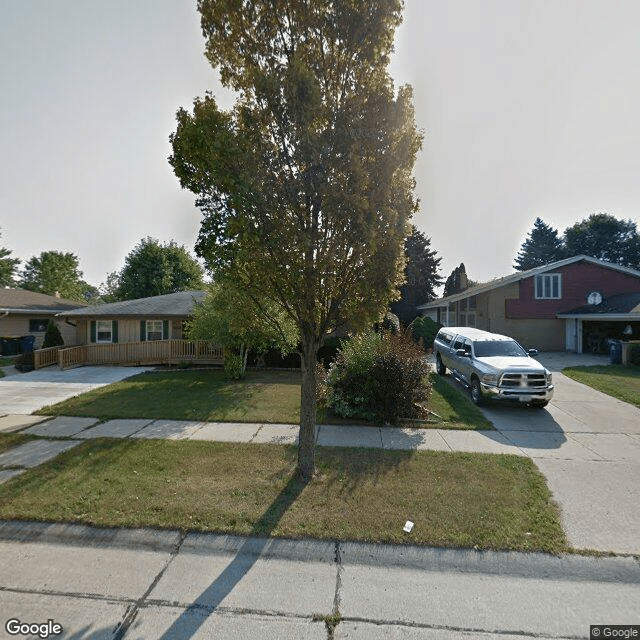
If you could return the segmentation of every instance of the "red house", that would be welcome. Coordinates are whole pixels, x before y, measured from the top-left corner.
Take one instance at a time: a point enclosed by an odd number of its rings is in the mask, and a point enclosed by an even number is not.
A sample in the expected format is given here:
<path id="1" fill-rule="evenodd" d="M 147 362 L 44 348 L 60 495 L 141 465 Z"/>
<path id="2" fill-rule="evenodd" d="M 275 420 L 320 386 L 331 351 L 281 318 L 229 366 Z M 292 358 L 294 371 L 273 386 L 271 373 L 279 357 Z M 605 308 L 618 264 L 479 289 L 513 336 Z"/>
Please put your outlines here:
<path id="1" fill-rule="evenodd" d="M 446 326 L 470 326 L 515 337 L 524 347 L 550 351 L 566 350 L 606 352 L 606 340 L 611 338 L 640 339 L 640 271 L 582 255 L 559 261 L 527 271 L 516 273 L 419 306 L 419 312 Z"/>

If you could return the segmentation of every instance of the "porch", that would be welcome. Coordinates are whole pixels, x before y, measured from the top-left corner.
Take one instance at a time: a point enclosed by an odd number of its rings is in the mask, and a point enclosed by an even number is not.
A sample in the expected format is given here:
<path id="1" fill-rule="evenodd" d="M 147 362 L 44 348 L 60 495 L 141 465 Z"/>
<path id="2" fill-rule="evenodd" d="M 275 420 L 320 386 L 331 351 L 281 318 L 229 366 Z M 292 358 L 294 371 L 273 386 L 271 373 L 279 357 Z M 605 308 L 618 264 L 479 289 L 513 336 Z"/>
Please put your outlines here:
<path id="1" fill-rule="evenodd" d="M 47 366 L 58 365 L 61 370 L 88 365 L 107 365 L 111 364 L 135 366 L 140 365 L 187 364 L 205 364 L 222 365 L 224 361 L 224 349 L 207 341 L 192 341 L 171 339 L 150 341 L 84 345 L 69 347 L 54 347 L 34 351 L 34 368 L 39 369 Z"/>

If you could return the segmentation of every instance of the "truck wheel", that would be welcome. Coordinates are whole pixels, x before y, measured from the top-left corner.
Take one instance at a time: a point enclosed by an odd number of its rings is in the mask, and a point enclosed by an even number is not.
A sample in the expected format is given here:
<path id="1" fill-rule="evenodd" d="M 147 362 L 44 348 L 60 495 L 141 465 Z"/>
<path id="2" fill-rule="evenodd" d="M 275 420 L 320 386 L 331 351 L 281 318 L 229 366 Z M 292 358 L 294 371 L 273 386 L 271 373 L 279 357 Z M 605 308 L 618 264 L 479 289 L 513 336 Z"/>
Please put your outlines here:
<path id="1" fill-rule="evenodd" d="M 446 368 L 443 363 L 440 355 L 439 352 L 436 356 L 436 370 L 438 375 L 443 376 L 446 374 Z"/>
<path id="2" fill-rule="evenodd" d="M 483 398 L 480 384 L 479 379 L 474 377 L 471 381 L 470 390 L 471 400 L 475 405 L 479 405 L 483 404 Z"/>

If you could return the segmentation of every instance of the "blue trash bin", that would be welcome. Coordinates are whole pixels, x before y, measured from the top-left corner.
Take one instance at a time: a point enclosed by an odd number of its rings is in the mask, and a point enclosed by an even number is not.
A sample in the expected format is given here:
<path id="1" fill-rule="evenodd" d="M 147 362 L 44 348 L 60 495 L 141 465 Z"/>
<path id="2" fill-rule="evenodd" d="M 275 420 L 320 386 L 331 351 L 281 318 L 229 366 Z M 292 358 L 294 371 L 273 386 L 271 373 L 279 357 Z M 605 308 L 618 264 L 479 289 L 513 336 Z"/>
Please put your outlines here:
<path id="1" fill-rule="evenodd" d="M 612 364 L 622 364 L 622 342 L 619 340 L 611 340 L 609 348 L 610 362 Z"/>
<path id="2" fill-rule="evenodd" d="M 19 338 L 4 338 L 2 351 L 4 356 L 11 356 L 18 355 L 19 352 L 20 340 Z"/>
<path id="3" fill-rule="evenodd" d="M 32 335 L 28 335 L 21 338 L 21 353 L 29 353 L 33 351 L 36 337 Z"/>

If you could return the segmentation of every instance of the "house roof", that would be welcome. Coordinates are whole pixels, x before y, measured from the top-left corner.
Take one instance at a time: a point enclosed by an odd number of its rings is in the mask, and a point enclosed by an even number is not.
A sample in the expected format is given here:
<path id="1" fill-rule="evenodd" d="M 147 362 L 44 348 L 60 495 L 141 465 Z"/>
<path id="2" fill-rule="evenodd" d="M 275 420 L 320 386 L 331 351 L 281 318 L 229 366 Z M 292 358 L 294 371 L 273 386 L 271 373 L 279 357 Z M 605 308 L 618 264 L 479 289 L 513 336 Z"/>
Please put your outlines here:
<path id="1" fill-rule="evenodd" d="M 475 286 L 467 289 L 462 292 L 432 301 L 417 307 L 418 310 L 424 310 L 439 307 L 465 299 L 481 293 L 502 287 L 539 274 L 558 269 L 577 262 L 583 261 L 600 266 L 631 275 L 640 278 L 640 271 L 584 255 L 578 255 L 525 271 L 519 272 L 481 284 Z"/>
<path id="2" fill-rule="evenodd" d="M 204 291 L 182 291 L 176 293 L 90 306 L 61 313 L 60 315 L 67 317 L 84 317 L 103 318 L 128 316 L 143 317 L 159 316 L 168 317 L 183 317 L 191 315 L 195 304 L 202 302 L 208 293 Z"/>
<path id="3" fill-rule="evenodd" d="M 606 298 L 596 305 L 584 305 L 575 309 L 557 314 L 559 318 L 575 317 L 587 320 L 586 315 L 595 319 L 603 319 L 606 317 L 621 319 L 635 318 L 640 320 L 640 293 L 632 293 L 630 294 L 620 294 Z"/>
<path id="4" fill-rule="evenodd" d="M 0 313 L 4 314 L 8 313 L 13 314 L 55 314 L 85 306 L 78 302 L 27 290 L 18 288 L 0 288 Z"/>

